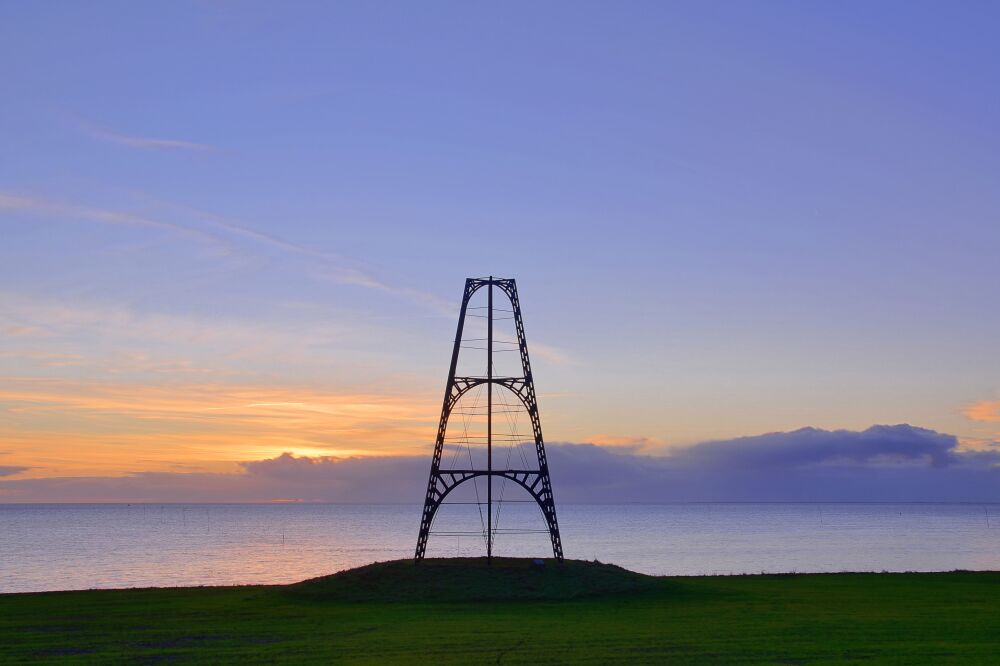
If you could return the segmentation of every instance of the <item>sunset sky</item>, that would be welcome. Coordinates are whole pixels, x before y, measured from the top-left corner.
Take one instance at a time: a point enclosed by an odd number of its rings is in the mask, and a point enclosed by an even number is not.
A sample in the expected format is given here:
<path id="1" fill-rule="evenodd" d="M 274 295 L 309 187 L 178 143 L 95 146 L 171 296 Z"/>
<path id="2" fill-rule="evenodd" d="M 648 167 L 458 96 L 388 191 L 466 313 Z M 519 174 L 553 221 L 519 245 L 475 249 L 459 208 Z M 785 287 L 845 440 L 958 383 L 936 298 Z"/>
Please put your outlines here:
<path id="1" fill-rule="evenodd" d="M 114 479 L 160 479 L 159 499 L 188 499 L 192 480 L 254 476 L 264 464 L 321 466 L 347 456 L 429 460 L 465 277 L 491 274 L 517 278 L 546 440 L 582 451 L 705 462 L 710 442 L 735 440 L 742 451 L 771 445 L 773 440 L 737 438 L 809 428 L 856 433 L 809 460 L 865 465 L 926 460 L 929 469 L 974 463 L 997 480 L 1000 432 L 1000 60 L 996 56 L 997 3 L 768 3 L 764 12 L 750 3 L 489 3 L 14 2 L 0 6 L 0 501 L 143 499 L 142 488 L 122 491 Z M 260 485 L 214 499 L 277 499 L 290 490 Z M 874 424 L 911 424 L 924 430 L 865 431 Z M 850 454 L 852 442 L 876 441 L 876 453 Z M 87 493 L 54 488 L 95 478 Z M 775 452 L 785 461 L 796 441 L 780 439 Z"/>

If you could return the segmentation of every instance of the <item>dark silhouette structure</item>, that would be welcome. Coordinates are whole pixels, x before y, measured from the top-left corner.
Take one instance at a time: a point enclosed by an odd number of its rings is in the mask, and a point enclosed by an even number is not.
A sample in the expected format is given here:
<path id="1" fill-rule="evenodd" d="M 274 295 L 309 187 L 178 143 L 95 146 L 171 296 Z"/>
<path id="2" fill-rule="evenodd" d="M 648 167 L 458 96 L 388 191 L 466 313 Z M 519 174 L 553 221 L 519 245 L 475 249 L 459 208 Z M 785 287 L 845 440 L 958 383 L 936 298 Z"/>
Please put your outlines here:
<path id="1" fill-rule="evenodd" d="M 415 553 L 416 561 L 423 559 L 435 514 L 447 495 L 464 482 L 485 476 L 487 484 L 487 519 L 484 527 L 487 555 L 491 560 L 496 530 L 492 511 L 494 478 L 514 482 L 528 492 L 537 503 L 546 522 L 554 557 L 562 562 L 563 553 L 536 398 L 515 280 L 490 277 L 486 278 L 470 278 L 466 280 L 451 362 L 437 434 Z M 486 385 L 486 468 L 442 468 L 442 458 L 450 416 L 462 397 L 471 390 Z M 517 400 L 512 403 L 499 402 L 506 407 L 517 405 L 525 410 L 530 420 L 537 458 L 537 469 L 493 469 L 494 433 L 493 424 L 495 388 L 498 396 L 502 393 L 512 394 Z M 469 376 L 456 376 L 466 319 L 469 315 L 470 301 L 476 292 L 485 287 L 487 294 L 486 318 L 487 330 L 484 342 L 487 360 L 485 375 Z M 500 342 L 515 346 L 520 355 L 521 376 L 496 376 L 494 372 L 494 324 L 495 318 L 494 291 L 502 293 L 510 303 L 510 309 L 501 309 L 503 319 L 513 319 L 517 342 Z"/>

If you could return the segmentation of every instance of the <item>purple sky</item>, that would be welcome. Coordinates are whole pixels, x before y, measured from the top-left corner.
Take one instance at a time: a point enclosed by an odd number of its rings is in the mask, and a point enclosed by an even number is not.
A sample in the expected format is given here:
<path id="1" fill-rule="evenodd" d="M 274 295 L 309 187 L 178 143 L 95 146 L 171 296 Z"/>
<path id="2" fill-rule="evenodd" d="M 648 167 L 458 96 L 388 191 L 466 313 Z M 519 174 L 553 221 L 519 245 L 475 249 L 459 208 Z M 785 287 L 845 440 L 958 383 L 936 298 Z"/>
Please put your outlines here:
<path id="1" fill-rule="evenodd" d="M 432 442 L 463 279 L 489 273 L 517 278 L 547 440 L 608 448 L 553 447 L 553 472 L 561 498 L 582 497 L 587 463 L 636 471 L 643 499 L 886 497 L 917 500 L 988 495 L 1000 439 L 1000 311 L 995 304 L 1000 275 L 1000 60 L 996 56 L 997 2 L 886 2 L 374 3 L 191 2 L 3 3 L 0 12 L 0 371 L 0 500 L 80 498 L 195 498 L 339 497 L 337 474 L 350 468 L 394 478 L 386 493 L 421 485 Z M 898 438 L 866 429 L 901 422 L 947 434 L 936 449 L 924 435 Z M 315 479 L 299 494 L 269 473 L 284 463 Z M 346 463 L 308 463 L 330 457 L 381 457 Z M 821 435 L 804 427 L 869 433 Z"/>

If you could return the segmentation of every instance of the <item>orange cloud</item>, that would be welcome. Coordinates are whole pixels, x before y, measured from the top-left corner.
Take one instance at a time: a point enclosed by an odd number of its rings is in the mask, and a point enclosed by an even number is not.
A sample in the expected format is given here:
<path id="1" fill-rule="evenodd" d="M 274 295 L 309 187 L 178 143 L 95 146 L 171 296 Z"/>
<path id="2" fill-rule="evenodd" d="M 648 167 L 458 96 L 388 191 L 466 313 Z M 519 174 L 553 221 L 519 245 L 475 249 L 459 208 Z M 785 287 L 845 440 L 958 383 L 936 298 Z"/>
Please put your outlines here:
<path id="1" fill-rule="evenodd" d="M 615 447 L 628 447 L 643 450 L 662 448 L 663 444 L 647 437 L 599 434 L 586 438 L 586 441 L 600 446 Z"/>
<path id="2" fill-rule="evenodd" d="M 975 421 L 986 422 L 1000 422 L 1000 400 L 986 400 L 973 403 L 965 408 L 962 413 L 968 418 Z"/>
<path id="3" fill-rule="evenodd" d="M 83 356 L 76 354 L 71 354 L 34 350 L 27 350 L 23 351 L 18 351 L 0 352 L 0 359 L 7 359 L 31 361 L 40 365 L 49 367 L 78 366 L 83 364 Z"/>
<path id="4" fill-rule="evenodd" d="M 1000 445 L 995 439 L 973 438 L 960 438 L 958 447 L 955 449 L 959 452 L 992 452 L 1000 450 Z"/>
<path id="5" fill-rule="evenodd" d="M 2 328 L 0 331 L 3 335 L 11 337 L 43 337 L 48 334 L 40 327 L 16 325 L 10 325 Z"/>

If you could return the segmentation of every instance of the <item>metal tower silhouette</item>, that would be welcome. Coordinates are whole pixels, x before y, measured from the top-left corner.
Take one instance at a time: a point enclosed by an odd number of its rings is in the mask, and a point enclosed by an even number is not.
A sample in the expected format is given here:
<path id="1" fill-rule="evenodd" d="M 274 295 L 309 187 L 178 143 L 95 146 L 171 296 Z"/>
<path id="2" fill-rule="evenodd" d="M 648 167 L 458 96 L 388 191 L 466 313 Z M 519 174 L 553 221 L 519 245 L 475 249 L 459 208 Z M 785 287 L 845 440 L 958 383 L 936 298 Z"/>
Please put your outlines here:
<path id="1" fill-rule="evenodd" d="M 547 524 L 554 557 L 562 562 L 563 553 L 532 375 L 515 280 L 490 277 L 486 278 L 470 278 L 466 280 L 445 394 L 437 434 L 415 553 L 415 560 L 423 559 L 435 514 L 447 495 L 462 483 L 481 477 L 486 477 L 487 486 L 485 538 L 488 560 L 492 558 L 493 544 L 497 528 L 493 523 L 493 481 L 495 477 L 516 483 L 527 491 L 537 503 Z M 461 398 L 473 388 L 486 385 L 487 398 L 486 417 L 486 468 L 442 468 L 442 457 L 450 416 Z M 494 386 L 507 391 L 516 397 L 530 418 L 537 459 L 537 469 L 493 469 L 493 440 Z M 471 298 L 481 288 L 487 289 L 486 372 L 484 376 L 456 376 L 465 325 Z M 495 289 L 503 293 L 510 302 L 510 312 L 516 334 L 516 344 L 520 354 L 522 376 L 494 376 L 494 293 Z"/>

